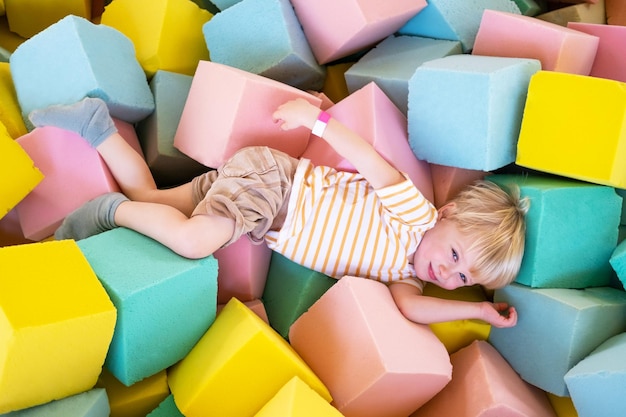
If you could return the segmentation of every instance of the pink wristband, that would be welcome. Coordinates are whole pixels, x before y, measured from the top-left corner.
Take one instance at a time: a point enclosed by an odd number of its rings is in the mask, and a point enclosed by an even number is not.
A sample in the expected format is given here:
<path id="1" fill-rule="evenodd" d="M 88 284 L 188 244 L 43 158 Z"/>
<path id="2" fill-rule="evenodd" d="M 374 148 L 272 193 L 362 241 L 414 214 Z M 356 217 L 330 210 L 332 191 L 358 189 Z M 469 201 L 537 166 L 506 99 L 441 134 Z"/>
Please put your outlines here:
<path id="1" fill-rule="evenodd" d="M 327 112 L 323 111 L 321 111 L 312 129 L 312 134 L 313 134 L 319 137 L 322 137 L 325 130 L 327 126 L 327 124 L 331 117 Z"/>

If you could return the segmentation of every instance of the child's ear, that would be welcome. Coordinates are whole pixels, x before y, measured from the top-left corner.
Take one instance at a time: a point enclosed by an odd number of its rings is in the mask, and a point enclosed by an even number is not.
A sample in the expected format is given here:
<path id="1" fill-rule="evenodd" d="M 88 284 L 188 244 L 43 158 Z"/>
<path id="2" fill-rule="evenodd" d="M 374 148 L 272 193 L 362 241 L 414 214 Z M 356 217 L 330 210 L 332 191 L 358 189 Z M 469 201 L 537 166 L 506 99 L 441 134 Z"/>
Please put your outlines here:
<path id="1" fill-rule="evenodd" d="M 446 204 L 438 209 L 438 220 L 445 218 L 449 215 L 451 211 L 455 209 L 455 202 L 451 202 Z"/>

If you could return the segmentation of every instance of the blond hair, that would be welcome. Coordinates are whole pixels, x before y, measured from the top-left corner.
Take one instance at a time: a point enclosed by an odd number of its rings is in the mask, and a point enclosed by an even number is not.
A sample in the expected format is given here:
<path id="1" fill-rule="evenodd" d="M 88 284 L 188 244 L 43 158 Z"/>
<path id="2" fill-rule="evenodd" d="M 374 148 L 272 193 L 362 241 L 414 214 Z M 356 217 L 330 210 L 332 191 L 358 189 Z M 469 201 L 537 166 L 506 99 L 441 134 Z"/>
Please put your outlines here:
<path id="1" fill-rule="evenodd" d="M 514 281 L 519 271 L 524 251 L 525 239 L 525 216 L 529 208 L 529 198 L 520 199 L 519 187 L 512 183 L 506 191 L 491 181 L 479 180 L 467 187 L 459 193 L 450 201 L 451 205 L 445 210 L 445 217 L 455 222 L 461 233 L 469 238 L 472 243 L 468 250 L 477 254 L 476 261 L 471 272 L 476 282 L 490 289 L 501 288 Z"/>

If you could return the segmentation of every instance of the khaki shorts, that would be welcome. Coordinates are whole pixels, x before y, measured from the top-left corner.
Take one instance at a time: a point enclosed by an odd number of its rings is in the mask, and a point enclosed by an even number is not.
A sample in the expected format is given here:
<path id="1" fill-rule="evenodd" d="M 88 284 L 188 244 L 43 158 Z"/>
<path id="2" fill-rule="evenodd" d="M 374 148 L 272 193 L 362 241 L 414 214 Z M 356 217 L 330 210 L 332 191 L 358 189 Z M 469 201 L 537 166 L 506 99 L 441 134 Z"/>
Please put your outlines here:
<path id="1" fill-rule="evenodd" d="M 231 218 L 235 221 L 235 231 L 232 237 L 224 246 L 232 244 L 245 233 L 255 242 L 262 242 L 267 230 L 278 230 L 283 225 L 287 212 L 287 207 L 293 179 L 299 160 L 279 151 L 264 147 L 248 147 L 240 150 L 216 170 L 210 171 L 192 179 L 193 201 L 196 207 L 191 215 L 210 214 Z"/>

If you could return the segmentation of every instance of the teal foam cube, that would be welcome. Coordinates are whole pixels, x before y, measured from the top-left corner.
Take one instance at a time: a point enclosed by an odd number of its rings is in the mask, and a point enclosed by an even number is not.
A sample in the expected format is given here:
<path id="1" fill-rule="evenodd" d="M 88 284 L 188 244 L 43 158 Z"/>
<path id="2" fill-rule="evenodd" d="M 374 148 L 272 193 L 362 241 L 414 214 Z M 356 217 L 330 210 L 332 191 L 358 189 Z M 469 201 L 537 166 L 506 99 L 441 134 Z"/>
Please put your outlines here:
<path id="1" fill-rule="evenodd" d="M 185 357 L 214 321 L 217 307 L 217 261 L 212 256 L 195 260 L 184 258 L 152 239 L 126 228 L 116 228 L 76 242 L 107 292 L 118 311 L 118 317 L 113 337 L 104 366 L 123 384 L 127 386 L 160 372 Z"/>
<path id="2" fill-rule="evenodd" d="M 180 411 L 176 405 L 172 393 L 166 399 L 162 401 L 156 409 L 149 413 L 146 417 L 185 417 Z"/>

